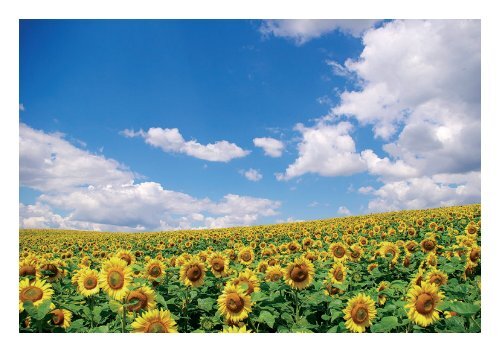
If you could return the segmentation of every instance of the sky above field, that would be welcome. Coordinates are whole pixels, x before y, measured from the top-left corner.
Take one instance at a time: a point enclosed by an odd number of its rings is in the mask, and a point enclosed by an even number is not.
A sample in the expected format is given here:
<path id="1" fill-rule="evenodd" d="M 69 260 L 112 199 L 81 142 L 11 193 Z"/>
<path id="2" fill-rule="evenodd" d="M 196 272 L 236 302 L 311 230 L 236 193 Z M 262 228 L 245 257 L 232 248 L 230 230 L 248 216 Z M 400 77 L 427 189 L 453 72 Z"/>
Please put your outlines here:
<path id="1" fill-rule="evenodd" d="M 273 223 L 480 202 L 480 21 L 268 20 L 25 21 L 20 21 L 20 227 L 131 231 L 221 227 Z"/>

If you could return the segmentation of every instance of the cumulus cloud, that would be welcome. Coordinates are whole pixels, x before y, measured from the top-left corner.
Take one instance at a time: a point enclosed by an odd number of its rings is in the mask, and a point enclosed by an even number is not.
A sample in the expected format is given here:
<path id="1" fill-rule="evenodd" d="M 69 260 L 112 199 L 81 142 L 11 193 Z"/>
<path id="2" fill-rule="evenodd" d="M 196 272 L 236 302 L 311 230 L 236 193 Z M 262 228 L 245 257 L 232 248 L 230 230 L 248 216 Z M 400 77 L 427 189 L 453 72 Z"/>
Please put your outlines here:
<path id="1" fill-rule="evenodd" d="M 265 36 L 269 36 L 282 37 L 293 40 L 297 45 L 301 45 L 312 39 L 333 31 L 338 30 L 343 33 L 357 37 L 361 36 L 364 32 L 373 26 L 378 20 L 371 20 L 327 19 L 288 19 L 286 20 L 266 20 L 262 22 L 259 31 Z"/>
<path id="2" fill-rule="evenodd" d="M 206 198 L 197 198 L 185 193 L 165 189 L 161 184 L 154 182 L 135 183 L 134 174 L 116 161 L 92 154 L 67 142 L 62 134 L 48 134 L 42 131 L 37 131 L 26 125 L 20 125 L 20 173 L 21 185 L 42 191 L 35 204 L 20 204 L 20 227 L 65 228 L 112 231 L 130 231 L 157 230 L 246 225 L 254 223 L 263 217 L 276 216 L 282 203 L 268 199 L 229 194 L 216 201 Z M 66 215 L 57 214 L 62 210 Z"/>
<path id="3" fill-rule="evenodd" d="M 353 128 L 351 123 L 344 121 L 334 124 L 328 124 L 321 122 L 312 127 L 306 127 L 302 124 L 297 124 L 295 128 L 302 136 L 298 148 L 299 157 L 292 164 L 288 166 L 284 174 L 280 173 L 276 175 L 278 180 L 286 180 L 303 175 L 307 173 L 315 173 L 324 176 L 346 176 L 366 170 L 366 165 L 360 155 L 356 153 L 354 139 L 348 134 Z"/>
<path id="4" fill-rule="evenodd" d="M 344 206 L 340 206 L 337 211 L 338 214 L 346 216 L 351 215 L 351 211 L 346 207 Z"/>
<path id="5" fill-rule="evenodd" d="M 235 144 L 224 140 L 204 145 L 194 140 L 186 141 L 177 128 L 160 128 L 154 127 L 145 132 L 143 130 L 137 131 L 126 129 L 120 133 L 128 138 L 137 137 L 142 137 L 145 141 L 148 144 L 161 149 L 167 153 L 182 153 L 203 160 L 218 162 L 227 162 L 235 158 L 239 158 L 244 157 L 251 152 L 241 148 Z"/>
<path id="6" fill-rule="evenodd" d="M 284 143 L 279 140 L 273 138 L 267 137 L 264 137 L 260 138 L 254 138 L 253 141 L 254 145 L 263 149 L 264 150 L 264 154 L 271 157 L 281 157 L 284 147 Z"/>
<path id="7" fill-rule="evenodd" d="M 90 185 L 115 185 L 130 184 L 133 180 L 135 175 L 123 165 L 115 160 L 96 155 L 76 147 L 64 139 L 62 135 L 58 133 L 48 134 L 42 131 L 33 129 L 22 122 L 19 127 L 20 169 L 20 185 L 44 192 L 60 192 Z"/>
<path id="8" fill-rule="evenodd" d="M 263 177 L 261 173 L 259 171 L 252 168 L 248 169 L 250 170 L 242 170 L 242 173 L 248 180 L 256 182 L 261 180 Z"/>

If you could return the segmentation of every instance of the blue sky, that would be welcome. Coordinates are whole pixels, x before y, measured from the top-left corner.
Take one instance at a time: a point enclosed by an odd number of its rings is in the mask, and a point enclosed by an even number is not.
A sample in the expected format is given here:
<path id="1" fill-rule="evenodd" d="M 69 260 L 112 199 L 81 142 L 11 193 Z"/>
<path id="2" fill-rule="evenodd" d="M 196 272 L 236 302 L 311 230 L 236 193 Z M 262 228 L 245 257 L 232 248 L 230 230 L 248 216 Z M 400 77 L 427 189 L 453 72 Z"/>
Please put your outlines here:
<path id="1" fill-rule="evenodd" d="M 54 227 L 111 230 L 144 230 L 244 225 L 313 219 L 394 210 L 480 202 L 480 21 L 438 21 L 300 20 L 262 21 L 258 20 L 72 21 L 22 20 L 20 26 L 20 227 Z"/>

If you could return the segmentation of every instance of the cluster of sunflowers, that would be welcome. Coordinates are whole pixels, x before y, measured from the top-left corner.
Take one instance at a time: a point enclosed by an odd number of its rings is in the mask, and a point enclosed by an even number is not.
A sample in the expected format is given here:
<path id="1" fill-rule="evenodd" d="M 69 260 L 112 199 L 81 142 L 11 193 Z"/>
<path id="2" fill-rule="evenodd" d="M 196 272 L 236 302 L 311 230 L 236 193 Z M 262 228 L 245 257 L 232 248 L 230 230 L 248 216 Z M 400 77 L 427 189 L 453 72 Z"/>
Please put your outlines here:
<path id="1" fill-rule="evenodd" d="M 480 278 L 481 210 L 479 204 L 466 206 L 398 212 L 295 223 L 237 228 L 146 233 L 107 233 L 58 230 L 20 230 L 19 294 L 20 332 L 367 332 L 476 332 L 480 331 Z"/>

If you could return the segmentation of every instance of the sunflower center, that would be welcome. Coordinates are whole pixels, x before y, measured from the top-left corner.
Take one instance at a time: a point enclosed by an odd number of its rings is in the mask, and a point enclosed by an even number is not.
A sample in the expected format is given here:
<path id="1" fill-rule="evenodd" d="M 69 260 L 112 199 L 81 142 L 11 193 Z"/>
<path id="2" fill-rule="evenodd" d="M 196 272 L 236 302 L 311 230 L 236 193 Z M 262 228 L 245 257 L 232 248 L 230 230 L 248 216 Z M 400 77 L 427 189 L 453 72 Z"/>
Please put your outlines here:
<path id="1" fill-rule="evenodd" d="M 419 314 L 428 314 L 433 311 L 435 304 L 433 297 L 429 294 L 425 293 L 421 293 L 418 297 L 415 304 L 415 308 Z"/>
<path id="2" fill-rule="evenodd" d="M 153 265 L 149 270 L 149 274 L 153 277 L 159 277 L 162 273 L 161 267 L 158 265 Z"/>
<path id="3" fill-rule="evenodd" d="M 295 282 L 302 282 L 306 280 L 308 276 L 308 272 L 306 267 L 304 266 L 306 265 L 301 265 L 299 266 L 295 266 L 291 271 L 290 275 L 291 279 Z"/>
<path id="4" fill-rule="evenodd" d="M 271 278 L 273 282 L 274 281 L 278 281 L 281 277 L 282 276 L 278 273 L 274 273 Z"/>
<path id="5" fill-rule="evenodd" d="M 479 250 L 474 248 L 474 249 L 471 250 L 470 255 L 470 260 L 474 262 L 475 262 L 479 259 L 480 255 L 480 251 Z"/>
<path id="6" fill-rule="evenodd" d="M 359 258 L 360 256 L 360 252 L 356 251 L 352 251 L 354 252 L 351 252 L 351 257 L 354 258 Z"/>
<path id="7" fill-rule="evenodd" d="M 130 304 L 127 309 L 130 311 L 137 311 L 146 307 L 148 302 L 146 295 L 139 291 L 132 291 L 129 295 L 127 299 L 127 303 Z"/>
<path id="8" fill-rule="evenodd" d="M 250 261 L 251 257 L 251 254 L 248 252 L 244 252 L 241 256 L 241 257 L 243 260 L 244 261 Z"/>
<path id="9" fill-rule="evenodd" d="M 25 265 L 20 268 L 19 273 L 20 276 L 26 276 L 30 275 L 31 276 L 35 276 L 36 274 L 36 270 L 34 266 L 29 265 Z"/>
<path id="10" fill-rule="evenodd" d="M 426 240 L 424 243 L 424 248 L 429 251 L 434 249 L 435 245 L 435 243 L 434 242 L 430 240 Z"/>
<path id="11" fill-rule="evenodd" d="M 20 295 L 23 302 L 26 301 L 30 301 L 34 302 L 39 300 L 43 297 L 43 293 L 42 289 L 39 288 L 34 286 L 30 286 L 22 290 Z"/>
<path id="12" fill-rule="evenodd" d="M 123 287 L 124 283 L 124 278 L 122 274 L 118 271 L 113 270 L 108 273 L 107 280 L 108 284 L 112 289 L 117 290 L 121 289 Z"/>
<path id="13" fill-rule="evenodd" d="M 52 321 L 54 325 L 62 325 L 64 322 L 64 314 L 62 310 L 60 309 L 54 309 L 56 310 L 52 311 Z"/>
<path id="14" fill-rule="evenodd" d="M 222 259 L 217 258 L 212 261 L 212 268 L 217 272 L 222 272 L 224 269 L 224 263 Z"/>
<path id="15" fill-rule="evenodd" d="M 123 254 L 119 257 L 127 263 L 127 265 L 131 265 L 130 264 L 132 260 L 131 256 L 128 254 L 125 253 Z"/>
<path id="16" fill-rule="evenodd" d="M 244 301 L 242 297 L 241 297 L 236 293 L 230 293 L 227 295 L 226 302 L 226 307 L 230 312 L 234 313 L 238 313 L 243 310 L 244 306 Z"/>
<path id="17" fill-rule="evenodd" d="M 468 234 L 472 234 L 471 235 L 476 233 L 476 231 L 475 227 L 469 227 L 467 231 L 468 231 Z"/>
<path id="18" fill-rule="evenodd" d="M 195 266 L 191 266 L 187 271 L 186 275 L 189 280 L 192 281 L 196 281 L 201 278 L 202 273 L 201 269 L 196 265 Z"/>
<path id="19" fill-rule="evenodd" d="M 167 330 L 163 324 L 159 321 L 155 321 L 151 323 L 150 323 L 148 327 L 145 332 L 150 333 L 166 333 L 167 331 Z"/>
<path id="20" fill-rule="evenodd" d="M 84 283 L 84 285 L 85 289 L 89 290 L 94 289 L 97 285 L 98 283 L 96 278 L 92 276 L 85 278 Z"/>
<path id="21" fill-rule="evenodd" d="M 440 276 L 434 275 L 429 279 L 429 282 L 435 284 L 439 286 L 442 284 L 442 280 Z"/>
<path id="22" fill-rule="evenodd" d="M 342 271 L 338 269 L 337 269 L 334 276 L 337 281 L 343 281 L 344 277 L 344 275 Z"/>
<path id="23" fill-rule="evenodd" d="M 358 304 L 352 309 L 351 314 L 352 320 L 357 324 L 361 324 L 365 322 L 368 318 L 369 316 L 367 307 L 364 305 L 360 305 Z"/>
<path id="24" fill-rule="evenodd" d="M 395 250 L 391 248 L 389 248 L 386 252 L 386 253 L 391 255 L 393 258 L 395 255 Z"/>
<path id="25" fill-rule="evenodd" d="M 342 258 L 345 254 L 345 251 L 343 247 L 339 246 L 337 246 L 334 250 L 334 256 L 338 258 Z"/>

